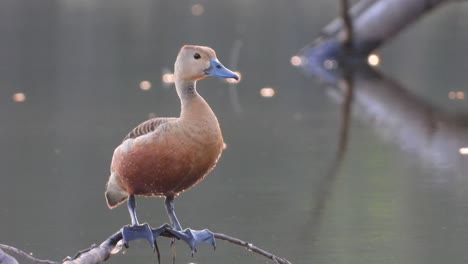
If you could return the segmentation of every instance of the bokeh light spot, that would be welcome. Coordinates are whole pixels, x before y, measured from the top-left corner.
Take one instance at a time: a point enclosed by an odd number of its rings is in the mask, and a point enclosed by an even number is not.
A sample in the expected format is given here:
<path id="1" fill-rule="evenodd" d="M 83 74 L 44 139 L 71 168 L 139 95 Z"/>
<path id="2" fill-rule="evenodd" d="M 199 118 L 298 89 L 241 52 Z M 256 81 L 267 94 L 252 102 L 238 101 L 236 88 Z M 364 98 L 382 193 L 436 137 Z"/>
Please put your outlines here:
<path id="1" fill-rule="evenodd" d="M 456 99 L 456 93 L 454 91 L 450 91 L 448 94 L 448 98 L 452 100 Z"/>
<path id="2" fill-rule="evenodd" d="M 203 5 L 201 4 L 194 4 L 193 6 L 192 4 L 191 11 L 192 15 L 197 16 L 201 16 L 203 14 L 205 10 Z"/>
<path id="3" fill-rule="evenodd" d="M 273 88 L 269 87 L 265 87 L 260 90 L 260 94 L 262 97 L 266 97 L 269 98 L 274 96 L 275 94 L 275 90 Z"/>
<path id="4" fill-rule="evenodd" d="M 139 85 L 140 89 L 146 91 L 151 89 L 152 85 L 150 81 L 144 80 L 142 81 L 141 81 Z"/>
<path id="5" fill-rule="evenodd" d="M 329 70 L 335 69 L 338 65 L 337 61 L 332 59 L 328 59 L 324 61 L 323 64 L 324 67 Z"/>
<path id="6" fill-rule="evenodd" d="M 164 73 L 162 76 L 162 82 L 165 83 L 174 83 L 175 79 L 175 77 L 173 73 Z"/>
<path id="7" fill-rule="evenodd" d="M 376 54 L 370 54 L 368 57 L 368 64 L 372 66 L 378 66 L 380 62 L 380 57 Z"/>
<path id="8" fill-rule="evenodd" d="M 20 92 L 19 93 L 15 93 L 13 96 L 13 101 L 16 102 L 24 102 L 26 99 L 26 95 L 24 93 Z"/>
<path id="9" fill-rule="evenodd" d="M 451 100 L 464 100 L 465 98 L 464 92 L 462 91 L 450 91 L 448 94 L 448 98 Z"/>
<path id="10" fill-rule="evenodd" d="M 302 63 L 302 58 L 299 56 L 292 56 L 290 60 L 291 65 L 296 66 L 300 66 Z"/>

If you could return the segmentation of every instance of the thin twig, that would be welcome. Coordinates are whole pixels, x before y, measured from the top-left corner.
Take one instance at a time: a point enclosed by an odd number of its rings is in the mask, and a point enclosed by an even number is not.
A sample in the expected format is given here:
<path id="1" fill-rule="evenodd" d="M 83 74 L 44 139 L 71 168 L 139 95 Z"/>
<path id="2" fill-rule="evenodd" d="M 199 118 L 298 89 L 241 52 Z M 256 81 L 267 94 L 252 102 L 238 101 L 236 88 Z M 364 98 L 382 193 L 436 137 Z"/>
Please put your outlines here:
<path id="1" fill-rule="evenodd" d="M 330 170 L 328 176 L 334 178 L 337 174 L 347 150 L 350 126 L 350 121 L 352 109 L 354 91 L 352 66 L 348 65 L 344 63 L 342 68 L 343 74 L 343 80 L 337 84 L 338 88 L 339 89 L 343 90 L 344 98 L 342 104 L 338 146 L 336 154 Z M 342 47 L 346 55 L 352 54 L 353 27 L 350 15 L 348 11 L 348 0 L 341 0 L 341 16 L 344 23 L 345 31 L 347 36 L 344 41 Z M 345 56 L 344 61 L 348 60 Z"/>
<path id="2" fill-rule="evenodd" d="M 224 234 L 218 233 L 213 233 L 215 237 L 215 238 L 226 241 L 244 247 L 249 250 L 272 260 L 280 264 L 291 264 L 291 262 L 283 258 L 277 256 L 269 252 L 257 247 L 251 243 L 246 242 L 239 239 Z"/>
<path id="3" fill-rule="evenodd" d="M 321 37 L 326 38 L 332 37 L 333 36 L 341 30 L 342 30 L 343 26 L 344 25 L 342 16 L 338 17 L 332 21 L 321 30 Z M 351 7 L 348 12 L 352 20 L 359 16 L 363 13 L 376 2 L 378 1 L 376 0 L 360 0 L 360 1 Z"/>
<path id="4" fill-rule="evenodd" d="M 341 16 L 343 20 L 346 34 L 345 36 L 346 36 L 343 43 L 346 48 L 351 49 L 353 40 L 353 28 L 351 16 L 348 11 L 349 9 L 349 5 L 348 0 L 341 0 L 341 6 L 340 4 L 341 10 Z"/>
<path id="5" fill-rule="evenodd" d="M 344 78 L 343 83 L 344 95 L 344 99 L 342 107 L 342 119 L 340 131 L 338 148 L 336 160 L 337 165 L 341 164 L 341 162 L 346 151 L 348 143 L 350 117 L 352 109 L 353 95 L 353 77 L 352 68 L 348 65 L 344 64 Z M 346 33 L 346 37 L 343 43 L 343 48 L 346 54 L 348 55 L 352 53 L 353 31 L 353 26 L 350 13 L 349 12 L 349 5 L 348 0 L 341 0 L 341 15 L 343 20 Z"/>
<path id="6" fill-rule="evenodd" d="M 54 264 L 58 264 L 58 262 L 56 262 L 48 260 L 44 260 L 38 259 L 23 251 L 12 246 L 1 244 L 0 243 L 0 248 L 7 250 L 16 254 L 24 257 L 36 263 Z"/>

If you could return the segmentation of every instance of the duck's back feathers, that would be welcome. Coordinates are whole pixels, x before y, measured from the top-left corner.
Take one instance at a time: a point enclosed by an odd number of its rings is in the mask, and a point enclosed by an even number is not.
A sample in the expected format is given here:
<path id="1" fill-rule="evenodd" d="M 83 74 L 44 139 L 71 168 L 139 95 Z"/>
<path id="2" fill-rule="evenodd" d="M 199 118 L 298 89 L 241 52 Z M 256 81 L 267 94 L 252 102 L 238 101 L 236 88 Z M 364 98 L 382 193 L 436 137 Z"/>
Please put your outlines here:
<path id="1" fill-rule="evenodd" d="M 137 126 L 130 132 L 126 136 L 123 141 L 124 141 L 131 138 L 133 139 L 146 134 L 150 133 L 154 131 L 161 125 L 168 122 L 176 120 L 176 118 L 153 118 L 142 123 Z"/>

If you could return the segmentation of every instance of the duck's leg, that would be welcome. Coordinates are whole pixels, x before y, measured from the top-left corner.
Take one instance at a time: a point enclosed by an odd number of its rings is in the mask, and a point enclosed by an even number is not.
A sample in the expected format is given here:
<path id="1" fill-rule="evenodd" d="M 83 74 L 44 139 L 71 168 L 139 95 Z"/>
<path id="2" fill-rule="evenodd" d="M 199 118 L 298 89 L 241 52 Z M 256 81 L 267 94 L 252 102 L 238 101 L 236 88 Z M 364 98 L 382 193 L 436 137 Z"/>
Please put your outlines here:
<path id="1" fill-rule="evenodd" d="M 196 249 L 196 245 L 199 243 L 206 243 L 211 244 L 215 249 L 216 245 L 214 236 L 212 232 L 206 229 L 202 230 L 192 230 L 188 228 L 183 230 L 176 216 L 174 208 L 174 197 L 166 197 L 165 204 L 167 213 L 171 222 L 172 229 L 168 229 L 168 231 L 178 238 L 183 240 L 188 244 L 192 251 L 192 256 Z"/>
<path id="2" fill-rule="evenodd" d="M 131 225 L 124 226 L 122 229 L 123 242 L 125 247 L 128 247 L 128 242 L 138 239 L 146 239 L 150 244 L 153 248 L 157 247 L 155 238 L 151 229 L 149 225 L 146 223 L 140 225 L 137 218 L 135 210 L 136 204 L 134 195 L 129 195 L 128 199 L 127 204 L 131 219 L 132 223 Z"/>

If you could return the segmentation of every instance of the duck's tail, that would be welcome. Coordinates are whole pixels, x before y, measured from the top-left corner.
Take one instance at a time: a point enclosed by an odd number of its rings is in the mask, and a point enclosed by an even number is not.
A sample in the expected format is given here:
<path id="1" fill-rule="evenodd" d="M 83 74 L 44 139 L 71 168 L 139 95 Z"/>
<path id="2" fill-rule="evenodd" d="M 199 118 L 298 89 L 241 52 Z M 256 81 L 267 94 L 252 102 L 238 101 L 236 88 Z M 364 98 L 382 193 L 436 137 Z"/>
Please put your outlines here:
<path id="1" fill-rule="evenodd" d="M 121 188 L 118 184 L 114 173 L 112 173 L 109 178 L 109 181 L 108 181 L 106 190 L 105 195 L 108 207 L 112 209 L 118 206 L 123 203 L 127 199 L 129 194 Z"/>

